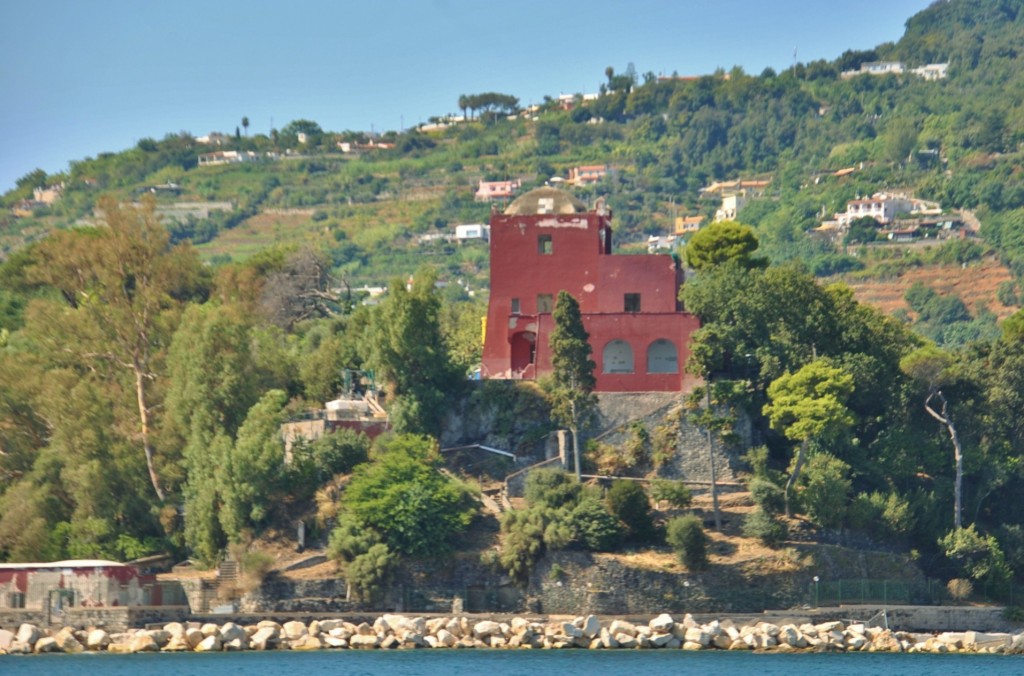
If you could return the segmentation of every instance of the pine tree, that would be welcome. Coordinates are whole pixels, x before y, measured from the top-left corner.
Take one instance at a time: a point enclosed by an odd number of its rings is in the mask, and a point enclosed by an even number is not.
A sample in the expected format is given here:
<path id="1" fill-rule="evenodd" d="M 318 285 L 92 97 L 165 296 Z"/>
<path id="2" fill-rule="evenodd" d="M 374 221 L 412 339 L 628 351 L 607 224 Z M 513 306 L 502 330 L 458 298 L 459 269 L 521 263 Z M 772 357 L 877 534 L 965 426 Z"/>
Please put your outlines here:
<path id="1" fill-rule="evenodd" d="M 597 400 L 593 392 L 596 382 L 594 374 L 595 364 L 591 357 L 592 349 L 589 342 L 589 335 L 584 328 L 578 302 L 572 295 L 563 290 L 559 292 L 553 314 L 554 328 L 550 336 L 549 345 L 552 353 L 553 379 L 552 395 L 553 401 L 552 412 L 555 418 L 571 429 L 573 440 L 574 465 L 577 479 L 581 478 L 580 456 L 578 438 L 578 431 L 588 423 L 596 408 Z"/>

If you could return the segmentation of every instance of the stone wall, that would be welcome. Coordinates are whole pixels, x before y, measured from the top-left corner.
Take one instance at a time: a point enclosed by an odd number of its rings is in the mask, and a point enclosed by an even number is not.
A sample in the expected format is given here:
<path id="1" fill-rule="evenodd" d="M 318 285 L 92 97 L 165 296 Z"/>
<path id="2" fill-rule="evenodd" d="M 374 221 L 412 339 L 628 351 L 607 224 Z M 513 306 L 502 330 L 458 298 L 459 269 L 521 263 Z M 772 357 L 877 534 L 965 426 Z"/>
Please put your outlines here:
<path id="1" fill-rule="evenodd" d="M 710 466 L 705 431 L 687 422 L 681 394 L 677 393 L 601 393 L 599 397 L 599 406 L 597 431 L 592 438 L 614 446 L 623 446 L 631 436 L 630 423 L 640 422 L 651 436 L 660 427 L 668 427 L 676 432 L 678 453 L 660 469 L 659 474 L 667 478 L 698 482 L 710 482 Z M 722 482 L 737 481 L 737 473 L 743 468 L 739 457 L 750 447 L 751 435 L 749 420 L 744 417 L 736 425 L 737 444 L 730 446 L 716 440 L 714 444 L 717 479 Z"/>
<path id="2" fill-rule="evenodd" d="M 45 627 L 51 625 L 80 627 L 98 627 L 113 631 L 124 631 L 133 627 L 140 627 L 150 623 L 176 621 L 185 621 L 191 617 L 191 610 L 186 606 L 141 606 L 135 607 L 91 608 L 76 607 L 55 611 L 51 615 L 44 611 L 6 610 L 0 612 L 0 627 L 16 628 L 23 623 L 27 623 Z"/>

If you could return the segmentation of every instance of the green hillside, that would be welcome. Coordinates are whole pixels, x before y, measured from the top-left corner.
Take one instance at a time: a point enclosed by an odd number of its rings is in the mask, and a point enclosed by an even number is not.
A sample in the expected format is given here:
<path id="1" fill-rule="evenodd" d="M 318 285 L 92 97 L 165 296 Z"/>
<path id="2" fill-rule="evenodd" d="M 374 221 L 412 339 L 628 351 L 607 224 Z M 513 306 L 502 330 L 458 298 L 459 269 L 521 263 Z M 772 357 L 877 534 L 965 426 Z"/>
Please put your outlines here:
<path id="1" fill-rule="evenodd" d="M 209 563 L 270 529 L 317 513 L 321 539 L 369 594 L 397 559 L 457 549 L 475 514 L 472 482 L 439 474 L 435 440 L 453 407 L 493 406 L 494 427 L 515 427 L 516 415 L 538 421 L 524 436 L 536 440 L 554 426 L 547 414 L 559 390 L 469 388 L 464 379 L 479 362 L 480 323 L 488 279 L 487 244 L 420 237 L 487 220 L 493 205 L 473 200 L 480 180 L 519 179 L 524 191 L 587 164 L 611 168 L 598 184 L 570 188 L 587 202 L 603 196 L 614 210 L 619 250 L 646 251 L 649 236 L 671 234 L 678 216 L 704 216 L 704 233 L 723 200 L 709 185 L 739 179 L 764 181 L 737 213 L 764 257 L 698 263 L 682 300 L 703 322 L 694 342 L 694 372 L 715 375 L 715 397 L 727 419 L 694 418 L 733 439 L 730 426 L 746 418 L 759 445 L 747 454 L 754 503 L 748 535 L 778 546 L 788 524 L 827 537 L 852 531 L 915 557 L 930 576 L 969 579 L 997 597 L 1024 577 L 1024 517 L 1017 507 L 1024 487 L 1024 320 L 1020 314 L 1024 244 L 1024 0 L 950 0 L 911 17 L 902 40 L 777 72 L 718 72 L 694 79 L 608 72 L 599 98 L 522 110 L 506 94 L 467 95 L 461 102 L 471 118 L 381 135 L 326 130 L 300 119 L 267 136 L 234 136 L 215 146 L 181 133 L 72 163 L 66 175 L 32 172 L 1 199 L 0 250 L 0 559 L 129 558 L 165 549 Z M 657 546 L 683 525 L 644 523 L 643 497 L 622 488 L 621 505 L 555 476 L 502 524 L 498 567 L 522 581 L 543 551 Z M 300 448 L 283 471 L 279 425 L 349 388 L 352 371 L 373 372 L 398 434 L 373 446 L 357 435 L 337 434 Z M 909 246 L 888 238 L 877 222 L 855 221 L 838 242 L 812 232 L 851 201 L 878 192 L 903 193 L 941 205 L 941 218 L 981 224 L 976 235 Z M 850 287 L 941 265 L 970 275 L 1007 267 L 994 300 L 968 307 L 961 297 L 923 281 L 905 287 L 904 307 L 887 316 L 855 301 Z M 590 448 L 588 463 L 604 460 L 637 474 L 660 475 L 658 431 L 637 430 L 627 449 Z M 199 167 L 200 155 L 220 151 L 252 153 L 252 161 Z M 842 75 L 870 62 L 901 60 L 902 73 Z M 64 191 L 51 203 L 32 202 L 33 189 L 59 184 Z M 948 62 L 947 77 L 929 81 L 911 69 Z M 389 292 L 368 305 L 363 287 L 386 285 Z"/>

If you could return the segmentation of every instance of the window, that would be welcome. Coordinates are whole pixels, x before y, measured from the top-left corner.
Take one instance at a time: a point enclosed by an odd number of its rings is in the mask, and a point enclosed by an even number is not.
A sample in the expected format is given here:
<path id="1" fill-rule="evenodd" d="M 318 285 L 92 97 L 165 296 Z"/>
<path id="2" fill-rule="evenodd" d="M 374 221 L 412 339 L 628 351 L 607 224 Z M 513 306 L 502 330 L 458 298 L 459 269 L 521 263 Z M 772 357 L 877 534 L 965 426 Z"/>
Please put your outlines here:
<path id="1" fill-rule="evenodd" d="M 511 298 L 511 314 L 518 314 L 521 312 L 520 303 L 520 298 Z"/>
<path id="2" fill-rule="evenodd" d="M 552 235 L 538 235 L 538 253 L 542 255 L 551 255 L 553 251 Z"/>
<path id="3" fill-rule="evenodd" d="M 634 358 L 631 346 L 626 342 L 622 340 L 613 340 L 606 345 L 603 351 L 602 360 L 602 372 L 608 374 L 629 374 L 634 373 Z"/>
<path id="4" fill-rule="evenodd" d="M 624 295 L 624 312 L 637 313 L 641 311 L 641 294 L 637 293 L 628 293 Z"/>
<path id="5" fill-rule="evenodd" d="M 553 311 L 553 296 L 550 294 L 539 294 L 537 297 L 537 314 L 550 313 Z"/>
<path id="6" fill-rule="evenodd" d="M 679 372 L 677 349 L 671 341 L 664 339 L 658 339 L 652 343 L 648 348 L 647 355 L 647 372 L 653 374 L 657 373 L 674 374 Z"/>

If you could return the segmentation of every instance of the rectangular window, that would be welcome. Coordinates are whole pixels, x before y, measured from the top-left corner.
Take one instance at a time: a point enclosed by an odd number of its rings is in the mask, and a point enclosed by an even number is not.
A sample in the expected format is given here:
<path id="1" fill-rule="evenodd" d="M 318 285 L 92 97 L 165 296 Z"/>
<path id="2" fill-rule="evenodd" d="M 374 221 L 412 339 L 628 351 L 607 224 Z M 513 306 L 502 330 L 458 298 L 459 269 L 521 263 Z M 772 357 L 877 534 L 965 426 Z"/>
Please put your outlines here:
<path id="1" fill-rule="evenodd" d="M 641 294 L 637 293 L 628 293 L 624 295 L 624 312 L 638 313 L 641 312 Z"/>
<path id="2" fill-rule="evenodd" d="M 539 294 L 537 297 L 537 314 L 550 313 L 553 311 L 553 296 L 550 294 Z"/>
<path id="3" fill-rule="evenodd" d="M 551 255 L 553 251 L 552 235 L 538 235 L 538 253 L 542 255 Z"/>
<path id="4" fill-rule="evenodd" d="M 511 314 L 518 314 L 521 312 L 520 303 L 520 298 L 511 298 Z"/>

